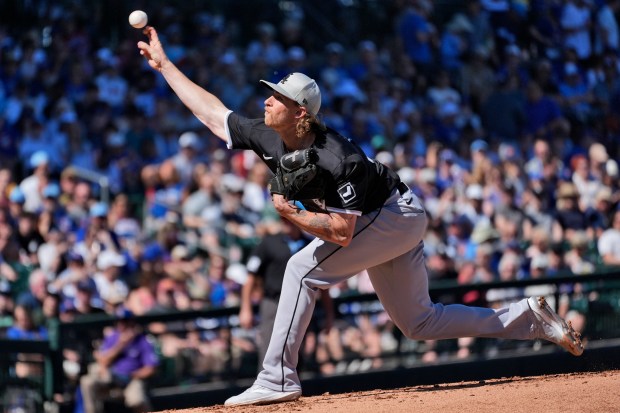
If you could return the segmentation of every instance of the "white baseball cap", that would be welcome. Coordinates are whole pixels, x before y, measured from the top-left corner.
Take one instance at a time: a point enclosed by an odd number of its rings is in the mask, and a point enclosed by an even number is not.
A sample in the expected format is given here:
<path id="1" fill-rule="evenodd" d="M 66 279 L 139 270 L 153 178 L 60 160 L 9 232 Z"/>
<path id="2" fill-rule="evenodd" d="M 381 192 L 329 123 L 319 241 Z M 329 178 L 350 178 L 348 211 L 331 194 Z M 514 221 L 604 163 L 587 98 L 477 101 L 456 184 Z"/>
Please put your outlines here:
<path id="1" fill-rule="evenodd" d="M 101 270 L 105 270 L 111 267 L 122 267 L 126 264 L 126 260 L 124 256 L 114 251 L 110 250 L 103 250 L 99 255 L 97 259 L 97 267 Z"/>
<path id="2" fill-rule="evenodd" d="M 179 146 L 183 148 L 191 148 L 198 149 L 200 145 L 200 140 L 198 136 L 194 131 L 188 131 L 181 134 L 179 138 Z"/>
<path id="3" fill-rule="evenodd" d="M 262 84 L 305 107 L 314 115 L 318 114 L 321 104 L 321 92 L 315 80 L 299 72 L 295 72 L 286 76 L 276 84 L 263 80 L 259 80 Z"/>

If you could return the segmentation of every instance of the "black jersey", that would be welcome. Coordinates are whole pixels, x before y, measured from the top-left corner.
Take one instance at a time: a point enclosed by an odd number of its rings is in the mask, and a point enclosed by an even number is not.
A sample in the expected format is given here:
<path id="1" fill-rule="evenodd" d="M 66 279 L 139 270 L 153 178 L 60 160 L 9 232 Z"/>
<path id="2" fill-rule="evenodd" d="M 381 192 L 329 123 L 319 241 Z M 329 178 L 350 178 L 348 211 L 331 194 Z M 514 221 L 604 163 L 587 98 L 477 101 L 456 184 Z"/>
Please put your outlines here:
<path id="1" fill-rule="evenodd" d="M 317 165 L 320 169 L 325 190 L 323 200 L 302 200 L 305 206 L 314 208 L 318 202 L 328 211 L 348 213 L 358 215 L 366 214 L 382 206 L 399 181 L 398 175 L 384 165 L 367 157 L 361 148 L 349 139 L 328 128 L 325 132 L 315 138 L 313 145 L 318 155 Z M 275 173 L 279 160 L 287 151 L 282 140 L 274 130 L 266 126 L 263 119 L 248 119 L 231 112 L 227 122 L 231 149 L 252 149 L 267 165 Z"/>

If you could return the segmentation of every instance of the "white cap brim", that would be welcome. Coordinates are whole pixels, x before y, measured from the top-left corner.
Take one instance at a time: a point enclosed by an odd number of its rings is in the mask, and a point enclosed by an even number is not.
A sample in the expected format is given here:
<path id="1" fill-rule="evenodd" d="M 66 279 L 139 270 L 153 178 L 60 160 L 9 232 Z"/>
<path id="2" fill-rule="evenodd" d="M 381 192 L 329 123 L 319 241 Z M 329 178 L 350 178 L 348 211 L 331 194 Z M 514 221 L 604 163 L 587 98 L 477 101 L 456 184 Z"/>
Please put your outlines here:
<path id="1" fill-rule="evenodd" d="M 265 86 L 275 91 L 292 100 L 301 105 L 300 103 L 296 101 L 296 99 L 292 96 L 290 94 L 277 84 L 263 80 L 259 81 Z"/>

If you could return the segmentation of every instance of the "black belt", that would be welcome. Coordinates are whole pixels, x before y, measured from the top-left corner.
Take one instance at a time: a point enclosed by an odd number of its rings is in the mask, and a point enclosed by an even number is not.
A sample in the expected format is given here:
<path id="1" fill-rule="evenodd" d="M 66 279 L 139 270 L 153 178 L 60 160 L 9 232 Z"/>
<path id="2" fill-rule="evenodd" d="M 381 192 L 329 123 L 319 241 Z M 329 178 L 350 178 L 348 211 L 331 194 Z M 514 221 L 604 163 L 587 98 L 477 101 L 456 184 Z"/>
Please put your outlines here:
<path id="1" fill-rule="evenodd" d="M 409 193 L 410 190 L 409 187 L 402 181 L 398 183 L 396 187 L 401 196 L 405 195 L 405 194 Z"/>

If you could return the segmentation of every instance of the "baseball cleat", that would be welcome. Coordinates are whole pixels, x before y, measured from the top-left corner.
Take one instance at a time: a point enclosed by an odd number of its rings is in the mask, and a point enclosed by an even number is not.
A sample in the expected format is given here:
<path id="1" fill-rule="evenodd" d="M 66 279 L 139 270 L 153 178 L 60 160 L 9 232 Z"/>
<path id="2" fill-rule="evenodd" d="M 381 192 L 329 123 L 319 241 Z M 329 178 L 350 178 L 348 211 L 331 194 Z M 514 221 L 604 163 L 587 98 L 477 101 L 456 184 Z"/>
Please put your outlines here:
<path id="1" fill-rule="evenodd" d="M 231 397 L 225 401 L 224 406 L 231 406 L 254 405 L 259 405 L 276 403 L 296 400 L 300 398 L 301 394 L 301 390 L 291 391 L 275 391 L 255 384 L 239 395 Z"/>
<path id="2" fill-rule="evenodd" d="M 542 338 L 552 342 L 562 347 L 575 356 L 579 356 L 583 353 L 584 349 L 581 339 L 581 334 L 574 330 L 570 322 L 566 323 L 548 304 L 543 296 L 538 297 L 530 297 L 527 302 L 535 315 L 542 332 Z"/>

